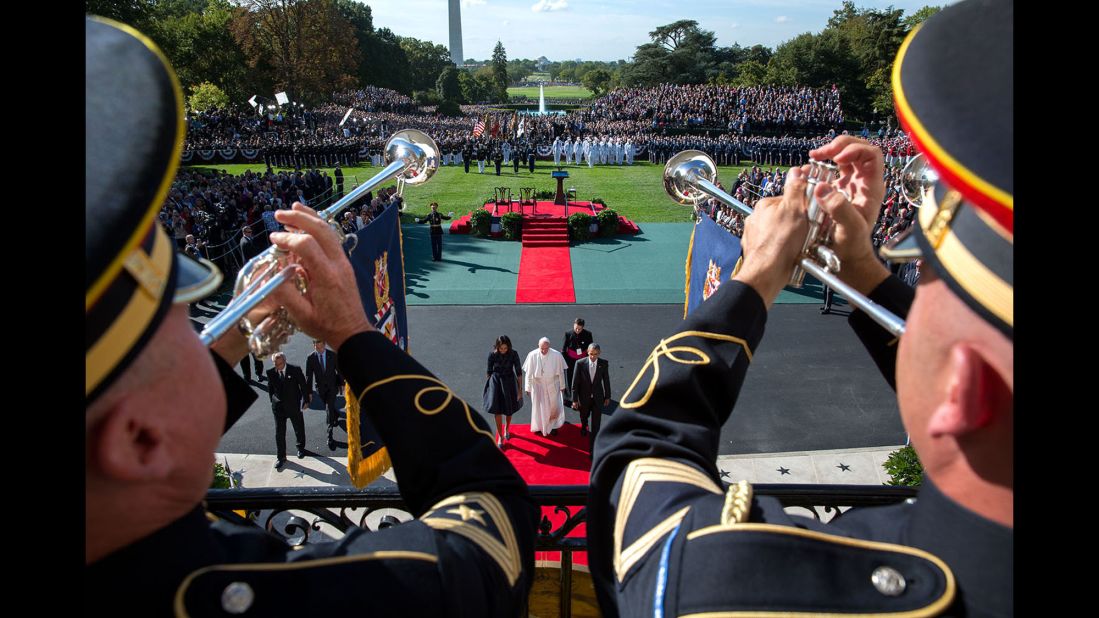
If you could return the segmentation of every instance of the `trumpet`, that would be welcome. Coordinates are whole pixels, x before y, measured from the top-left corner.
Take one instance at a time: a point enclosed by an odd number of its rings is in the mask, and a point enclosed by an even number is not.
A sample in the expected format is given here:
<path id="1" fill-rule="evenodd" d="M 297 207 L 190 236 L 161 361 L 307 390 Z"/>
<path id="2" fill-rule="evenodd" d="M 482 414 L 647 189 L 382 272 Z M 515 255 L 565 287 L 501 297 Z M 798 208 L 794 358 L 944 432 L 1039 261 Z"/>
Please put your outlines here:
<path id="1" fill-rule="evenodd" d="M 915 207 L 919 208 L 922 202 L 924 194 L 929 188 L 933 188 L 939 177 L 938 172 L 928 164 L 926 159 L 922 153 L 917 155 L 902 169 L 900 186 L 902 196 Z"/>
<path id="2" fill-rule="evenodd" d="M 810 202 L 809 209 L 810 228 L 800 258 L 789 283 L 793 288 L 802 287 L 805 271 L 843 295 L 880 325 L 895 336 L 900 337 L 905 333 L 905 321 L 860 293 L 836 276 L 842 267 L 839 257 L 827 246 L 831 243 L 832 224 L 813 195 L 814 187 L 821 182 L 834 182 L 838 174 L 838 167 L 824 162 L 812 161 L 808 178 L 807 195 Z M 663 174 L 664 189 L 672 200 L 680 204 L 695 204 L 708 195 L 746 216 L 751 215 L 753 209 L 717 186 L 717 168 L 713 160 L 701 150 L 687 150 L 674 155 L 666 164 Z"/>
<path id="3" fill-rule="evenodd" d="M 280 285 L 295 275 L 295 264 L 290 261 L 287 252 L 271 246 L 245 264 L 238 274 L 234 288 L 234 297 L 224 310 L 208 322 L 200 333 L 199 338 L 204 345 L 209 346 L 236 325 L 248 339 L 250 351 L 257 356 L 266 356 L 278 350 L 297 330 L 285 307 L 281 307 L 257 325 L 252 325 L 245 316 Z M 398 195 L 403 194 L 404 186 L 422 184 L 428 181 L 438 169 L 439 150 L 435 140 L 419 130 L 406 129 L 397 132 L 386 142 L 384 156 L 387 166 L 372 178 L 356 187 L 330 207 L 317 214 L 340 234 L 341 242 L 357 242 L 357 237 L 344 235 L 336 217 L 366 193 L 396 177 L 398 184 Z M 307 282 L 299 276 L 294 279 L 300 294 L 307 293 Z"/>

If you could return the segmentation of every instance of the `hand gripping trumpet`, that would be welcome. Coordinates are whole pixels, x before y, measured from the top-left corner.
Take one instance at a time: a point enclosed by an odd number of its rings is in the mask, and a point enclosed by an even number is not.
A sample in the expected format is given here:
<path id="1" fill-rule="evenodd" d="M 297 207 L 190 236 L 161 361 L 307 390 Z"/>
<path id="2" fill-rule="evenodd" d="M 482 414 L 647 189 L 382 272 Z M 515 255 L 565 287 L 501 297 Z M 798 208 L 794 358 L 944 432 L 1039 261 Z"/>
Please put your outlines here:
<path id="1" fill-rule="evenodd" d="M 876 322 L 898 338 L 905 333 L 905 322 L 839 279 L 835 273 L 840 271 L 841 262 L 829 246 L 831 242 L 832 223 L 813 195 L 814 187 L 821 182 L 834 182 L 839 172 L 835 165 L 812 160 L 806 191 L 809 199 L 809 230 L 801 256 L 789 283 L 793 288 L 802 287 L 805 271 L 846 297 L 854 305 L 865 312 Z M 663 176 L 665 189 L 671 199 L 680 204 L 695 204 L 709 195 L 746 216 L 752 214 L 752 209 L 717 186 L 717 167 L 711 158 L 702 151 L 687 150 L 674 155 L 666 164 Z"/>
<path id="2" fill-rule="evenodd" d="M 222 312 L 208 322 L 199 335 L 203 344 L 209 346 L 233 327 L 238 327 L 247 338 L 251 352 L 257 356 L 266 356 L 276 351 L 297 331 L 284 306 L 279 308 L 257 325 L 251 324 L 246 315 L 275 289 L 295 274 L 295 265 L 288 253 L 271 246 L 244 265 L 238 274 L 234 290 L 234 298 Z M 378 174 L 352 190 L 348 194 L 318 215 L 332 226 L 344 241 L 350 239 L 354 242 L 358 237 L 344 235 L 337 221 L 337 216 L 366 193 L 394 178 L 398 180 L 398 195 L 403 192 L 404 185 L 426 183 L 437 170 L 439 151 L 436 141 L 419 130 L 407 129 L 396 133 L 386 142 L 384 156 L 387 166 Z M 298 275 L 295 282 L 300 293 L 307 293 L 307 282 Z"/>

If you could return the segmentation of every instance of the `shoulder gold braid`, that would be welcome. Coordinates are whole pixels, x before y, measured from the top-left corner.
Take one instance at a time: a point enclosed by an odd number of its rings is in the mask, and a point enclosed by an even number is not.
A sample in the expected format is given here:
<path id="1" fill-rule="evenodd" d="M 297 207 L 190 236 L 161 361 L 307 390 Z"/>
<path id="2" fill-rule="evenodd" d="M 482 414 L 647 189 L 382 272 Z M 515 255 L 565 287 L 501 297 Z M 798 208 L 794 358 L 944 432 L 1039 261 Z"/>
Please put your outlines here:
<path id="1" fill-rule="evenodd" d="M 654 349 L 623 397 L 620 406 L 624 408 L 639 408 L 648 402 L 658 382 L 660 374 L 659 357 L 666 356 L 674 362 L 687 365 L 705 365 L 710 363 L 710 357 L 701 350 L 695 347 L 685 346 L 668 347 L 669 343 L 687 337 L 696 337 L 736 343 L 741 345 L 749 362 L 752 360 L 752 354 L 747 343 L 744 339 L 729 335 L 692 330 L 678 333 L 667 339 L 662 339 Z M 650 366 L 653 366 L 653 373 L 644 395 L 636 402 L 627 401 L 630 395 Z M 675 356 L 676 352 L 694 354 L 698 358 L 682 358 Z"/>
<path id="2" fill-rule="evenodd" d="M 436 378 L 426 375 L 402 374 L 385 378 L 369 385 L 361 392 L 358 398 L 360 403 L 368 392 L 383 385 L 403 380 L 420 380 L 431 384 L 420 389 L 413 400 L 413 404 L 418 412 L 427 416 L 432 416 L 439 413 L 448 408 L 453 401 L 459 402 L 464 410 L 467 421 L 473 430 L 484 435 L 491 440 L 494 436 L 490 432 L 480 429 L 474 422 L 470 408 L 465 402 L 456 396 L 446 384 Z M 441 404 L 432 408 L 425 407 L 422 402 L 422 398 L 429 392 L 441 392 L 446 395 Z"/>
<path id="3" fill-rule="evenodd" d="M 727 491 L 720 519 L 721 525 L 730 525 L 743 523 L 747 521 L 750 510 L 752 497 L 752 488 L 746 480 L 742 480 L 737 483 L 730 485 Z"/>

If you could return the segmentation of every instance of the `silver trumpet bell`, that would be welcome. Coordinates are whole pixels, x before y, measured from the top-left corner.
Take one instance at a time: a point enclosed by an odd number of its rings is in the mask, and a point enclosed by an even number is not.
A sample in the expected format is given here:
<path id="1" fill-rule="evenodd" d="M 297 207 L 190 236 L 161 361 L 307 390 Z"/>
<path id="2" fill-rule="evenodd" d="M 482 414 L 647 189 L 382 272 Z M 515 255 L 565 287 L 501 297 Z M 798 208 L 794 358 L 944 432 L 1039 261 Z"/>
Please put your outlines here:
<path id="1" fill-rule="evenodd" d="M 308 288 L 305 278 L 295 275 L 295 261 L 290 254 L 271 246 L 244 265 L 238 274 L 234 288 L 234 297 L 224 310 L 206 324 L 199 336 L 204 345 L 209 346 L 236 325 L 247 338 L 251 352 L 257 356 L 267 356 L 278 350 L 297 330 L 285 308 L 281 307 L 257 325 L 251 324 L 246 315 L 289 277 L 295 277 L 295 283 L 300 293 L 305 294 Z M 386 143 L 384 156 L 387 166 L 375 176 L 353 189 L 349 193 L 318 215 L 336 229 L 342 240 L 344 236 L 336 219 L 339 214 L 365 194 L 382 184 L 397 178 L 399 195 L 406 184 L 418 185 L 427 182 L 438 170 L 439 149 L 435 141 L 425 133 L 410 128 L 394 133 Z"/>
<path id="2" fill-rule="evenodd" d="M 905 322 L 891 312 L 871 300 L 838 278 L 836 274 L 841 268 L 840 260 L 828 246 L 831 242 L 832 223 L 813 195 L 813 189 L 821 182 L 835 182 L 839 175 L 838 167 L 824 162 L 812 161 L 807 187 L 810 227 L 803 249 L 802 257 L 795 268 L 790 285 L 801 287 L 805 271 L 841 294 L 894 336 L 900 337 L 905 332 Z M 663 180 L 665 190 L 673 201 L 680 204 L 696 204 L 709 195 L 748 217 L 753 209 L 717 187 L 717 167 L 711 158 L 701 151 L 687 150 L 674 155 L 665 166 Z"/>
<path id="3" fill-rule="evenodd" d="M 901 173 L 901 192 L 903 197 L 917 208 L 921 205 L 925 192 L 933 187 L 939 179 L 939 173 L 928 164 L 925 156 L 921 153 L 915 156 L 904 168 Z"/>
<path id="4" fill-rule="evenodd" d="M 685 150 L 675 155 L 666 162 L 663 174 L 663 182 L 666 193 L 674 202 L 684 205 L 695 205 L 707 196 L 713 197 L 733 208 L 745 216 L 751 215 L 752 209 L 717 186 L 717 167 L 713 160 L 704 152 L 697 150 Z"/>

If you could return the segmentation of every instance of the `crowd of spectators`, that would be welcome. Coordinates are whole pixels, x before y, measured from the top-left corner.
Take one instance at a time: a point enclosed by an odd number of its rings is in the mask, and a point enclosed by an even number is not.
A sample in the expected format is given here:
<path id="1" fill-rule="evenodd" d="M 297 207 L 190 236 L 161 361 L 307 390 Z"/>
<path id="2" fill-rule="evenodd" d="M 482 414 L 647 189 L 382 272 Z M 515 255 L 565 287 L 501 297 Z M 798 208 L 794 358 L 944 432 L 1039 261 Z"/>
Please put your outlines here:
<path id="1" fill-rule="evenodd" d="M 654 129 L 666 127 L 719 127 L 743 135 L 766 131 L 776 131 L 822 133 L 830 129 L 842 130 L 843 122 L 839 91 L 834 85 L 830 88 L 771 86 L 738 87 L 714 85 L 682 85 L 665 84 L 652 88 L 628 88 L 616 90 L 594 101 L 589 109 L 581 114 L 585 121 L 611 120 L 640 122 Z"/>
<path id="2" fill-rule="evenodd" d="M 842 119 L 836 88 L 770 87 L 741 88 L 707 85 L 663 85 L 655 88 L 617 90 L 594 101 L 590 107 L 564 115 L 517 115 L 478 105 L 462 106 L 463 117 L 449 117 L 436 114 L 434 108 L 418 108 L 410 98 L 395 91 L 373 87 L 332 93 L 330 102 L 311 108 L 293 103 L 283 108 L 235 109 L 193 113 L 188 116 L 188 134 L 183 157 L 184 162 L 211 162 L 222 151 L 224 160 L 261 160 L 270 167 L 306 168 L 356 165 L 364 161 L 381 166 L 384 144 L 395 131 L 406 128 L 421 130 L 434 138 L 440 148 L 440 164 L 462 164 L 464 151 L 490 154 L 499 150 L 514 152 L 530 148 L 539 158 L 550 158 L 554 139 L 622 145 L 629 141 L 632 156 L 621 161 L 631 163 L 635 155 L 660 165 L 678 151 L 690 148 L 705 151 L 720 165 L 738 165 L 746 159 L 767 166 L 789 166 L 807 163 L 807 152 L 833 138 Z M 917 152 L 902 131 L 879 129 L 876 137 L 864 128 L 861 135 L 882 148 L 890 165 L 901 165 Z M 789 131 L 781 136 L 753 134 L 763 129 Z M 472 130 L 480 120 L 486 122 L 483 134 L 474 138 Z M 827 127 L 813 136 L 806 130 Z"/>

